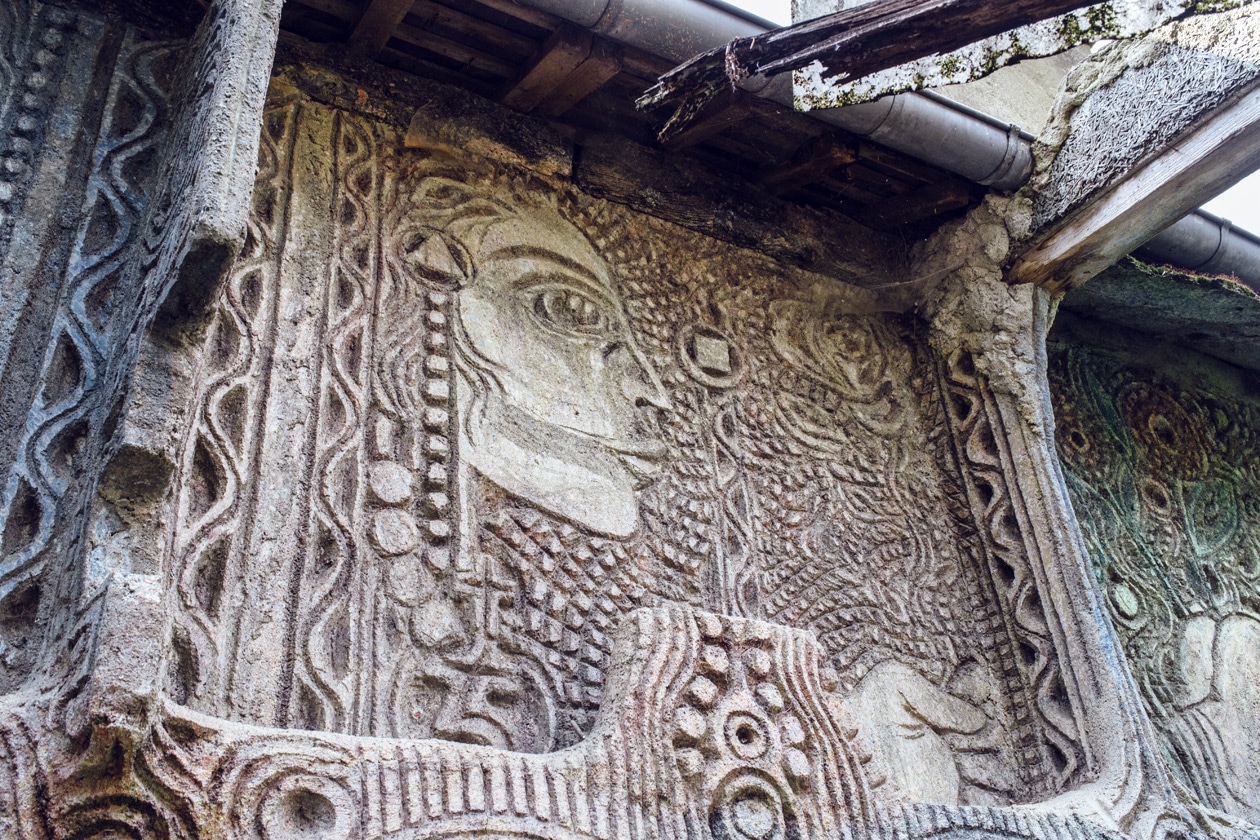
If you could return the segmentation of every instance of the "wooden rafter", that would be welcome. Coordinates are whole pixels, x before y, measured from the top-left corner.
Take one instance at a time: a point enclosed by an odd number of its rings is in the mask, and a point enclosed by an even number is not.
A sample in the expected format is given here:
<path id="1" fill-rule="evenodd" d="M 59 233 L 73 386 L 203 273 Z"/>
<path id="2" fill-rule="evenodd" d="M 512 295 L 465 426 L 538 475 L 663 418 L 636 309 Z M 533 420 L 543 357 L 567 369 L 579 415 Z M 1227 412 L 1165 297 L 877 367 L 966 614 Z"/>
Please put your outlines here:
<path id="1" fill-rule="evenodd" d="M 795 153 L 788 163 L 766 169 L 759 173 L 757 181 L 773 194 L 781 194 L 825 178 L 839 167 L 852 163 L 857 160 L 857 148 L 833 134 L 824 134 L 805 143 Z"/>
<path id="2" fill-rule="evenodd" d="M 1058 293 L 1086 281 L 1189 212 L 1260 167 L 1260 89 L 1255 89 L 1236 103 L 1213 114 L 1203 125 L 1178 140 L 1164 151 L 1127 173 L 1123 179 L 1072 213 L 1055 231 L 1022 253 L 1006 273 L 1011 283 L 1035 283 Z"/>
<path id="3" fill-rule="evenodd" d="M 538 109 L 543 114 L 554 117 L 562 114 L 617 75 L 622 66 L 622 51 L 620 47 L 604 39 L 595 37 L 589 54 L 547 98 Z"/>
<path id="4" fill-rule="evenodd" d="M 620 48 L 576 26 L 564 24 L 559 26 L 539 51 L 535 59 L 503 97 L 504 104 L 526 112 L 537 110 L 549 116 L 557 116 L 596 90 L 618 73 L 622 66 L 622 56 Z"/>
<path id="5" fill-rule="evenodd" d="M 412 0 L 371 0 L 358 22 L 349 39 L 350 46 L 358 52 L 374 58 L 380 54 L 412 6 Z"/>
<path id="6" fill-rule="evenodd" d="M 942 181 L 924 186 L 905 194 L 873 204 L 870 211 L 860 216 L 860 220 L 880 230 L 892 230 L 908 224 L 919 222 L 964 208 L 981 194 L 982 190 L 956 178 L 949 178 Z"/>

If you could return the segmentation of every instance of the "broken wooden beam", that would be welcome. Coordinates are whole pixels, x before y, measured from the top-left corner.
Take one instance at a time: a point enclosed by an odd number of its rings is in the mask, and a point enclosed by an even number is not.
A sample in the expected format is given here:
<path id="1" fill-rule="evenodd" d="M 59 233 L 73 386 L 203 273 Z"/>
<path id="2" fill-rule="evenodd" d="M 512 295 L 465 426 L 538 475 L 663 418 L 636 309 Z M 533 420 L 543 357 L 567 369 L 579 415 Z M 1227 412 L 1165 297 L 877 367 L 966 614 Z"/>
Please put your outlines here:
<path id="1" fill-rule="evenodd" d="M 819 60 L 830 73 L 860 77 L 922 57 L 952 51 L 988 37 L 1090 5 L 1089 0 L 1007 0 L 998 4 L 988 0 L 888 0 L 866 4 L 758 36 L 740 39 L 696 57 L 666 74 L 637 103 L 644 109 L 673 103 L 679 108 L 661 132 L 663 140 L 683 130 L 707 100 L 720 90 L 754 74 L 772 75 L 799 69 Z"/>
<path id="2" fill-rule="evenodd" d="M 723 92 L 709 101 L 702 111 L 687 129 L 672 137 L 665 145 L 669 148 L 677 150 L 694 146 L 749 118 L 753 112 L 750 95 L 733 89 Z"/>
<path id="3" fill-rule="evenodd" d="M 756 180 L 771 193 L 778 195 L 823 179 L 840 167 L 855 162 L 858 156 L 857 148 L 851 143 L 845 142 L 832 132 L 809 140 L 798 149 L 788 163 L 762 170 Z"/>
<path id="4" fill-rule="evenodd" d="M 371 0 L 361 16 L 349 39 L 350 47 L 357 52 L 371 58 L 377 58 L 412 7 L 412 0 Z"/>

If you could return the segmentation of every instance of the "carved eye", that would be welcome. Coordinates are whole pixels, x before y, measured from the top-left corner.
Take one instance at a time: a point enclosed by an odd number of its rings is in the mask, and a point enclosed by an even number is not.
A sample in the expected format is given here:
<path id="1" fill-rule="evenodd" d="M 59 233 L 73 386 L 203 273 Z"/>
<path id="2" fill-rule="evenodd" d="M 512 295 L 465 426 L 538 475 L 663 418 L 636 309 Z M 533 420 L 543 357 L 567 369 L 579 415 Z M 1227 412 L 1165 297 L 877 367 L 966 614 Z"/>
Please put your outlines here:
<path id="1" fill-rule="evenodd" d="M 610 330 L 611 321 L 602 302 L 575 289 L 565 286 L 550 286 L 539 290 L 533 301 L 533 312 L 547 325 L 564 332 L 585 336 L 602 336 Z"/>

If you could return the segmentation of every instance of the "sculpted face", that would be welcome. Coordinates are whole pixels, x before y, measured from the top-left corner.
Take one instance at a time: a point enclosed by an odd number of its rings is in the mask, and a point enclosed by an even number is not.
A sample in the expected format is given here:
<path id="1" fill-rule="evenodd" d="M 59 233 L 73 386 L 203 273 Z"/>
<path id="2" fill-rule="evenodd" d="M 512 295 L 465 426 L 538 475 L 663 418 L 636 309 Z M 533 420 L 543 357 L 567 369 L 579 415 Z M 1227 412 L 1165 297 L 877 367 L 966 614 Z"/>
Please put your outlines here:
<path id="1" fill-rule="evenodd" d="M 665 451 L 657 429 L 658 415 L 667 405 L 662 385 L 630 333 L 628 321 L 605 264 L 576 229 L 553 213 L 538 211 L 497 221 L 487 229 L 474 255 L 475 275 L 459 294 L 460 337 L 466 365 L 474 370 L 461 385 L 461 456 L 502 488 L 604 534 L 625 537 L 638 526 L 637 494 L 658 472 Z"/>

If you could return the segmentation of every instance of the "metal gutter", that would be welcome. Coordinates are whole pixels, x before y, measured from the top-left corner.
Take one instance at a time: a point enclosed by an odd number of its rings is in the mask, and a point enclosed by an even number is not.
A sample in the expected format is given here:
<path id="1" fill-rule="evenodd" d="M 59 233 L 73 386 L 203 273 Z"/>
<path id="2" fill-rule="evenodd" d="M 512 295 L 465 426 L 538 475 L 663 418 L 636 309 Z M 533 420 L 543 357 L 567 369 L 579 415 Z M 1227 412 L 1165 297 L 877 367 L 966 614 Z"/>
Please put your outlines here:
<path id="1" fill-rule="evenodd" d="M 1198 210 L 1176 222 L 1134 252 L 1134 256 L 1147 261 L 1171 264 L 1196 273 L 1234 276 L 1255 291 L 1260 292 L 1260 237 L 1244 230 L 1234 228 L 1229 221 L 1202 210 Z"/>
<path id="2" fill-rule="evenodd" d="M 1020 130 L 939 95 L 903 94 L 848 108 L 809 111 L 815 119 L 932 164 L 980 184 L 1004 191 L 1019 189 L 1032 173 L 1031 147 Z M 777 28 L 773 24 L 719 0 L 519 0 L 525 4 L 550 13 L 609 38 L 680 63 L 697 54 L 739 38 L 752 36 Z M 770 80 L 753 78 L 743 86 L 750 92 L 793 107 L 792 79 L 786 74 Z"/>
<path id="3" fill-rule="evenodd" d="M 809 116 L 1001 192 L 1019 189 L 1032 174 L 1032 134 L 938 94 L 927 91 L 893 96 L 846 108 L 809 111 Z M 679 63 L 736 38 L 749 37 L 778 27 L 772 23 L 721 0 L 517 0 L 609 38 Z M 1203 211 L 1196 211 L 1155 236 L 1137 254 L 1197 271 L 1234 275 L 1260 291 L 1260 240 Z M 743 86 L 752 93 L 792 107 L 793 91 L 789 75 L 768 79 L 751 79 Z"/>

